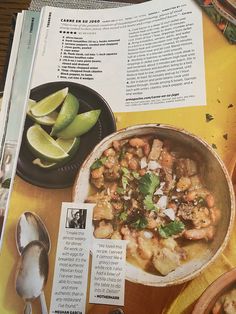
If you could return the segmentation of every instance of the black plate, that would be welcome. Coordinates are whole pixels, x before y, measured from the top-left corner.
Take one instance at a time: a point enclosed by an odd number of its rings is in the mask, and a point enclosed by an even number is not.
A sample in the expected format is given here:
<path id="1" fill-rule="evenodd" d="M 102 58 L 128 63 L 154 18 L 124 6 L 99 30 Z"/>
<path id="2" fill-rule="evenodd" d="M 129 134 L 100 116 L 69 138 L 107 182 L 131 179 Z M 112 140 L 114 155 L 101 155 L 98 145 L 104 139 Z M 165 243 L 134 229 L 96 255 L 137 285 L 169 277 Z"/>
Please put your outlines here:
<path id="1" fill-rule="evenodd" d="M 112 112 L 106 101 L 95 91 L 83 85 L 71 82 L 52 82 L 33 88 L 30 94 L 31 99 L 38 101 L 54 92 L 63 88 L 68 87 L 70 92 L 78 98 L 80 103 L 79 112 L 80 113 L 96 109 L 101 109 L 101 113 L 95 126 L 87 133 L 81 136 L 80 146 L 74 158 L 65 165 L 55 169 L 43 169 L 33 164 L 31 160 L 35 159 L 28 147 L 26 140 L 26 130 L 35 123 L 28 117 L 26 119 L 23 136 L 17 167 L 17 174 L 25 180 L 37 186 L 49 188 L 64 188 L 73 185 L 75 177 L 82 163 L 97 143 L 101 141 L 103 138 L 116 130 L 116 123 Z"/>

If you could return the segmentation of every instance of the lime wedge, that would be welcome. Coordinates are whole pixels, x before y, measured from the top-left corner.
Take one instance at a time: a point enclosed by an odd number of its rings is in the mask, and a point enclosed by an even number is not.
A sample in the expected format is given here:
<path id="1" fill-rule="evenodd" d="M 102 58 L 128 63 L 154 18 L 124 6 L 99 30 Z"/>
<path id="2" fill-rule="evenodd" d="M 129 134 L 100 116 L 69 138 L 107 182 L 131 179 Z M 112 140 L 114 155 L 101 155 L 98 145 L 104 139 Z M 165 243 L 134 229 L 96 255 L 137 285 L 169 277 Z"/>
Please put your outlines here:
<path id="1" fill-rule="evenodd" d="M 28 106 L 27 113 L 28 115 L 31 119 L 39 124 L 44 125 L 50 126 L 55 124 L 58 114 L 58 112 L 54 111 L 52 112 L 48 115 L 40 117 L 36 117 L 31 113 L 31 109 L 38 103 L 30 98 L 28 102 Z"/>
<path id="2" fill-rule="evenodd" d="M 67 95 L 68 91 L 68 88 L 64 88 L 54 93 L 49 95 L 38 102 L 37 103 L 31 110 L 32 114 L 36 117 L 40 117 L 45 116 L 49 114 L 55 110 L 55 109 L 61 105 Z"/>
<path id="3" fill-rule="evenodd" d="M 98 119 L 101 112 L 101 110 L 93 110 L 77 115 L 71 123 L 64 129 L 61 132 L 57 133 L 57 136 L 66 139 L 68 139 L 80 136 L 85 133 L 89 131 L 96 123 Z"/>
<path id="4" fill-rule="evenodd" d="M 29 147 L 32 152 L 36 157 L 46 159 L 44 160 L 56 162 L 61 161 L 68 157 L 69 156 L 58 144 L 52 137 L 37 124 L 35 124 L 28 129 L 27 132 L 26 136 Z"/>
<path id="5" fill-rule="evenodd" d="M 61 148 L 67 153 L 71 156 L 76 152 L 79 146 L 80 142 L 80 138 L 78 137 L 71 139 L 66 139 L 58 138 L 56 141 Z"/>
<path id="6" fill-rule="evenodd" d="M 52 129 L 51 134 L 52 135 L 54 135 L 60 131 L 68 126 L 73 120 L 78 112 L 79 107 L 79 103 L 77 98 L 73 95 L 70 93 L 69 92 L 64 101 L 58 116 L 56 120 L 55 124 Z"/>
<path id="7" fill-rule="evenodd" d="M 58 167 L 63 165 L 67 162 L 73 157 L 75 153 L 78 149 L 80 142 L 80 138 L 69 139 L 65 140 L 65 139 L 58 138 L 56 141 L 59 145 L 65 152 L 69 154 L 69 156 L 62 161 L 57 163 L 48 161 L 38 158 L 35 159 L 31 162 L 36 165 L 37 165 L 42 168 L 46 169 L 50 169 Z"/>
<path id="8" fill-rule="evenodd" d="M 55 163 L 48 161 L 38 158 L 34 159 L 32 162 L 33 164 L 45 169 L 49 169 L 53 168 L 58 164 L 56 163 Z"/>

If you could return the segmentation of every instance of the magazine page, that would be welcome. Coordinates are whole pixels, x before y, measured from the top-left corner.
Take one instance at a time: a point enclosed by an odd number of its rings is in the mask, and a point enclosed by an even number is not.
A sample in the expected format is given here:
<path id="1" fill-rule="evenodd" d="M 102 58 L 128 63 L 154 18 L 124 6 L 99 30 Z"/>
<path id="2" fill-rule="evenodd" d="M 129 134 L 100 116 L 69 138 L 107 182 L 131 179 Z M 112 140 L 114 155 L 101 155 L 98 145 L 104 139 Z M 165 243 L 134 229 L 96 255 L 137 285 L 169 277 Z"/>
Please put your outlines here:
<path id="1" fill-rule="evenodd" d="M 52 13 L 50 7 L 44 11 L 44 22 L 39 40 L 40 42 L 35 69 L 36 74 L 40 71 L 41 75 L 35 74 L 33 80 L 33 87 L 41 85 L 46 82 L 52 82 L 56 79 L 60 81 L 74 80 L 94 89 L 105 98 L 115 112 L 124 112 L 162 109 L 196 105 L 205 105 L 205 88 L 202 31 L 200 11 L 194 3 L 184 3 L 180 6 L 174 1 L 169 1 L 164 4 L 157 2 L 152 2 L 129 7 L 105 10 L 95 10 L 83 11 L 87 19 L 80 18 L 80 11 L 54 9 Z M 143 5 L 147 13 L 143 14 Z M 110 69 L 115 74 L 110 76 Z M 107 19 L 107 12 L 111 18 Z M 48 64 L 49 59 L 53 61 Z"/>
<path id="2" fill-rule="evenodd" d="M 13 79 L 14 76 L 15 66 L 17 58 L 18 49 L 20 40 L 22 28 L 23 16 L 20 12 L 17 17 L 16 26 L 16 30 L 14 35 L 11 53 L 10 58 L 10 63 L 11 65 L 8 70 L 4 92 L 4 96 L 1 98 L 0 115 L 0 123 L 1 127 L 0 132 L 0 159 L 1 159 L 4 140 L 5 138 L 6 127 L 8 118 L 9 108 L 9 100 L 11 92 L 11 83 Z"/>
<path id="3" fill-rule="evenodd" d="M 21 14 L 22 16 L 22 23 L 21 28 L 17 23 L 16 30 L 16 34 L 18 34 L 20 28 L 21 33 L 19 44 L 19 49 L 16 49 L 17 53 L 16 54 L 15 62 L 10 58 L 8 77 L 4 94 L 9 94 L 7 113 L 7 116 L 3 120 L 5 124 L 2 142 L 2 155 L 0 164 L 1 174 L 0 194 L 1 198 L 0 204 L 1 210 L 1 219 L 2 223 L 0 227 L 0 239 L 2 231 L 4 221 L 7 216 L 8 203 L 11 187 L 11 179 L 15 174 L 16 165 L 22 136 L 22 132 L 25 119 L 25 104 L 27 103 L 29 95 L 29 86 L 30 82 L 32 65 L 39 22 L 39 18 L 40 14 L 37 12 L 25 12 Z M 14 62 L 14 74 L 10 79 L 9 74 L 13 65 Z M 13 42 L 13 50 L 15 48 Z"/>
<path id="4" fill-rule="evenodd" d="M 154 1 L 131 7 L 91 11 L 78 11 L 46 7 L 43 12 L 30 90 L 27 112 L 6 224 L 0 262 L 0 310 L 5 313 L 31 312 L 40 313 L 108 313 L 191 313 L 196 301 L 209 284 L 235 264 L 233 223 L 235 207 L 233 190 L 235 155 L 235 51 L 201 13 L 194 1 L 180 1 L 170 0 L 164 3 Z"/>

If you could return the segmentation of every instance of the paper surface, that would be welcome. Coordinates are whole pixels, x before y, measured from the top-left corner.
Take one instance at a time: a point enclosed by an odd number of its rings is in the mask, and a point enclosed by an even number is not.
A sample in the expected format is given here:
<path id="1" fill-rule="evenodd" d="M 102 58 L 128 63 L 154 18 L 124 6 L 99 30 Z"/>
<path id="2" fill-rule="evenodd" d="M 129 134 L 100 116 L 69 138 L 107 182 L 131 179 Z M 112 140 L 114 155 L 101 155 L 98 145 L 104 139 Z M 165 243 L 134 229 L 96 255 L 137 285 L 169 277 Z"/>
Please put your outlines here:
<path id="1" fill-rule="evenodd" d="M 156 1 L 125 8 L 118 8 L 110 11 L 108 20 L 106 15 L 108 11 L 92 10 L 85 11 L 86 18 L 71 10 L 45 9 L 38 50 L 34 72 L 32 87 L 38 86 L 47 82 L 60 81 L 73 81 L 92 88 L 106 100 L 114 112 L 122 112 L 152 110 L 202 105 L 206 105 L 205 92 L 205 78 L 202 33 L 201 12 L 193 2 L 183 1 L 180 6 L 176 0 L 171 0 L 162 4 Z M 142 12 L 145 6 L 145 13 Z"/>

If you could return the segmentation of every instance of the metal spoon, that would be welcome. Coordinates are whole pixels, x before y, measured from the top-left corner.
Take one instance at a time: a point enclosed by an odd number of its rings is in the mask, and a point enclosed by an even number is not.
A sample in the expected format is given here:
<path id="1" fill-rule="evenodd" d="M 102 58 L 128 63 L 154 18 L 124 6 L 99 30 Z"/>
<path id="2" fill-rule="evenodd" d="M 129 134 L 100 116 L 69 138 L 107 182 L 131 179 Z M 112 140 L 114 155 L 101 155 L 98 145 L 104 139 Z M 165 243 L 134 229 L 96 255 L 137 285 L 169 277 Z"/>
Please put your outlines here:
<path id="1" fill-rule="evenodd" d="M 51 245 L 49 235 L 47 230 L 44 224 L 41 220 L 39 216 L 32 212 L 25 212 L 20 216 L 16 229 L 16 240 L 17 248 L 20 254 L 26 245 L 30 243 L 32 241 L 37 240 L 43 243 L 47 252 L 48 253 L 49 253 Z"/>
<path id="2" fill-rule="evenodd" d="M 17 266 L 16 279 L 16 290 L 18 294 L 25 302 L 24 314 L 31 314 L 32 312 L 31 302 L 42 294 L 42 291 L 47 281 L 48 275 L 48 267 L 49 265 L 47 252 L 42 242 L 38 241 L 32 241 L 22 250 L 21 255 L 19 262 Z M 42 307 L 42 312 L 43 314 L 47 313 L 47 308 L 45 313 L 44 309 L 47 306 L 44 303 L 44 308 Z"/>
<path id="3" fill-rule="evenodd" d="M 33 241 L 37 240 L 41 242 L 44 246 L 47 253 L 49 253 L 51 245 L 49 235 L 47 230 L 45 226 L 41 220 L 39 216 L 34 213 L 30 212 L 25 212 L 20 216 L 16 229 L 16 240 L 17 248 L 19 252 L 19 254 L 22 254 L 23 249 L 30 243 Z M 42 291 L 40 295 L 40 300 L 41 304 L 42 312 L 43 313 L 47 314 L 48 313 L 45 300 L 44 292 Z"/>

